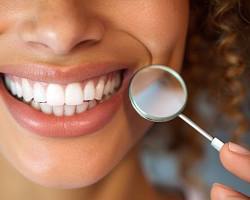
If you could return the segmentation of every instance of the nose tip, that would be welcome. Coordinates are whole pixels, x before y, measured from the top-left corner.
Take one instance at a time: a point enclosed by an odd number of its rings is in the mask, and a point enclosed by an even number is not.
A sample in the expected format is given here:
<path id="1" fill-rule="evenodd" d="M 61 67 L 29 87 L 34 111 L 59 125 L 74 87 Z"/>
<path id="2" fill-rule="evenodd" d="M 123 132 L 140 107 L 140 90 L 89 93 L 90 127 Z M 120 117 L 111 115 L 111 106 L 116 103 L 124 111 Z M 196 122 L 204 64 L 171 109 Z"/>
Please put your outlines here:
<path id="1" fill-rule="evenodd" d="M 66 54 L 73 50 L 74 49 L 81 46 L 87 46 L 88 44 L 92 44 L 97 42 L 101 40 L 103 35 L 103 29 L 101 25 L 91 24 L 87 25 L 81 24 L 73 26 L 68 24 L 69 25 L 63 25 L 63 23 L 60 27 L 58 24 L 55 28 L 55 26 L 43 27 L 39 27 L 36 34 L 36 39 L 31 42 L 39 43 L 47 48 L 51 50 L 56 54 Z"/>
<path id="2" fill-rule="evenodd" d="M 22 27 L 21 34 L 21 38 L 26 44 L 30 45 L 37 50 L 46 49 L 51 51 L 55 54 L 66 54 L 70 52 L 77 47 L 93 44 L 101 40 L 103 36 L 104 32 L 104 27 L 101 22 L 95 19 L 89 19 L 85 18 L 85 19 L 61 17 L 61 18 L 57 20 L 53 20 L 50 18 L 45 21 L 44 20 L 39 22 L 34 23 L 30 22 L 26 22 L 26 25 Z"/>

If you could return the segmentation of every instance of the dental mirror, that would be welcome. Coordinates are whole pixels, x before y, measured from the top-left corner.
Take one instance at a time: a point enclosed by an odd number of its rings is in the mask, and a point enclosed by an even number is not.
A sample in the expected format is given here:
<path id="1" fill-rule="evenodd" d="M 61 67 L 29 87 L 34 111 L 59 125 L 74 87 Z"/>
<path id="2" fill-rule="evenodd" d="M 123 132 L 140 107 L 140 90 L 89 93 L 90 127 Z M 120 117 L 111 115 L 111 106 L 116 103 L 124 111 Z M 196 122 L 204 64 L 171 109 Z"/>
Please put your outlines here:
<path id="1" fill-rule="evenodd" d="M 225 144 L 218 139 L 213 137 L 201 128 L 181 112 L 184 110 L 188 98 L 188 94 L 186 85 L 184 81 L 180 75 L 174 70 L 169 67 L 162 65 L 151 65 L 142 68 L 135 72 L 130 82 L 129 87 L 129 96 L 131 103 L 133 107 L 137 112 L 140 116 L 147 120 L 155 122 L 166 122 L 171 120 L 177 117 L 179 117 L 191 126 L 207 139 L 208 139 L 213 147 L 219 151 L 222 147 Z"/>

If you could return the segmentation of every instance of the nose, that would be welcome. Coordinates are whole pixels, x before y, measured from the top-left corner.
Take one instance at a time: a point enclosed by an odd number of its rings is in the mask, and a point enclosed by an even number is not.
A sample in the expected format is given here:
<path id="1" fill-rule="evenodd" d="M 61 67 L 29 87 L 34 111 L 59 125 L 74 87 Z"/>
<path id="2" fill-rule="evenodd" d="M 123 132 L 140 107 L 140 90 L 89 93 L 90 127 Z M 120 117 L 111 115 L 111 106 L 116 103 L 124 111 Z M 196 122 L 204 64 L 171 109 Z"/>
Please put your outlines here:
<path id="1" fill-rule="evenodd" d="M 43 1 L 48 3 L 44 3 L 42 7 L 36 11 L 36 17 L 32 19 L 28 19 L 24 21 L 19 31 L 20 35 L 22 41 L 31 46 L 37 50 L 45 49 L 51 51 L 55 54 L 67 54 L 74 50 L 75 48 L 93 44 L 102 40 L 104 33 L 104 27 L 100 20 L 99 20 L 92 15 L 85 13 L 82 7 L 71 2 L 73 1 L 63 0 L 56 0 L 52 1 Z"/>

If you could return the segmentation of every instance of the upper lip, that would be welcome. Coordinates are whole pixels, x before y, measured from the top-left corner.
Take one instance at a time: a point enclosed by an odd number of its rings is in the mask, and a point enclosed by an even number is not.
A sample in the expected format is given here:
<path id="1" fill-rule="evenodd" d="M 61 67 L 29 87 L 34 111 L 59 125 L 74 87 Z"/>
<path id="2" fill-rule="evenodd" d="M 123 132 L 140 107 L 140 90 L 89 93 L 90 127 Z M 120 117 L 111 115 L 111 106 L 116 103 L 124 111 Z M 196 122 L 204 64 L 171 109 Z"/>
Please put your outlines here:
<path id="1" fill-rule="evenodd" d="M 47 82 L 52 83 L 65 84 L 73 82 L 79 82 L 91 78 L 100 76 L 115 71 L 132 68 L 132 64 L 107 61 L 109 62 L 93 63 L 87 63 L 79 65 L 69 66 L 59 66 L 44 64 L 28 64 L 12 65 L 8 65 L 0 66 L 0 72 L 36 81 Z"/>

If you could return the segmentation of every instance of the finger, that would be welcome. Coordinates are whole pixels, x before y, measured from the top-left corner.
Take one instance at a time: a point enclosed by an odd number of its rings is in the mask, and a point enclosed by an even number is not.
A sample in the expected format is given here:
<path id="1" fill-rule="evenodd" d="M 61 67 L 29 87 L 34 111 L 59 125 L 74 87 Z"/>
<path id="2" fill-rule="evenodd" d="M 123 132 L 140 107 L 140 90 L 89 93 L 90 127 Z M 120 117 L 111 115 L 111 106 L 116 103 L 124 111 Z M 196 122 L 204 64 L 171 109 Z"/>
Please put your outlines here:
<path id="1" fill-rule="evenodd" d="M 224 145 L 220 152 L 220 158 L 223 165 L 226 169 L 240 178 L 250 183 L 250 152 L 246 149 L 240 146 L 230 142 Z"/>
<path id="2" fill-rule="evenodd" d="M 249 198 L 242 194 L 226 186 L 219 184 L 214 184 L 211 191 L 211 200 L 249 200 Z"/>

